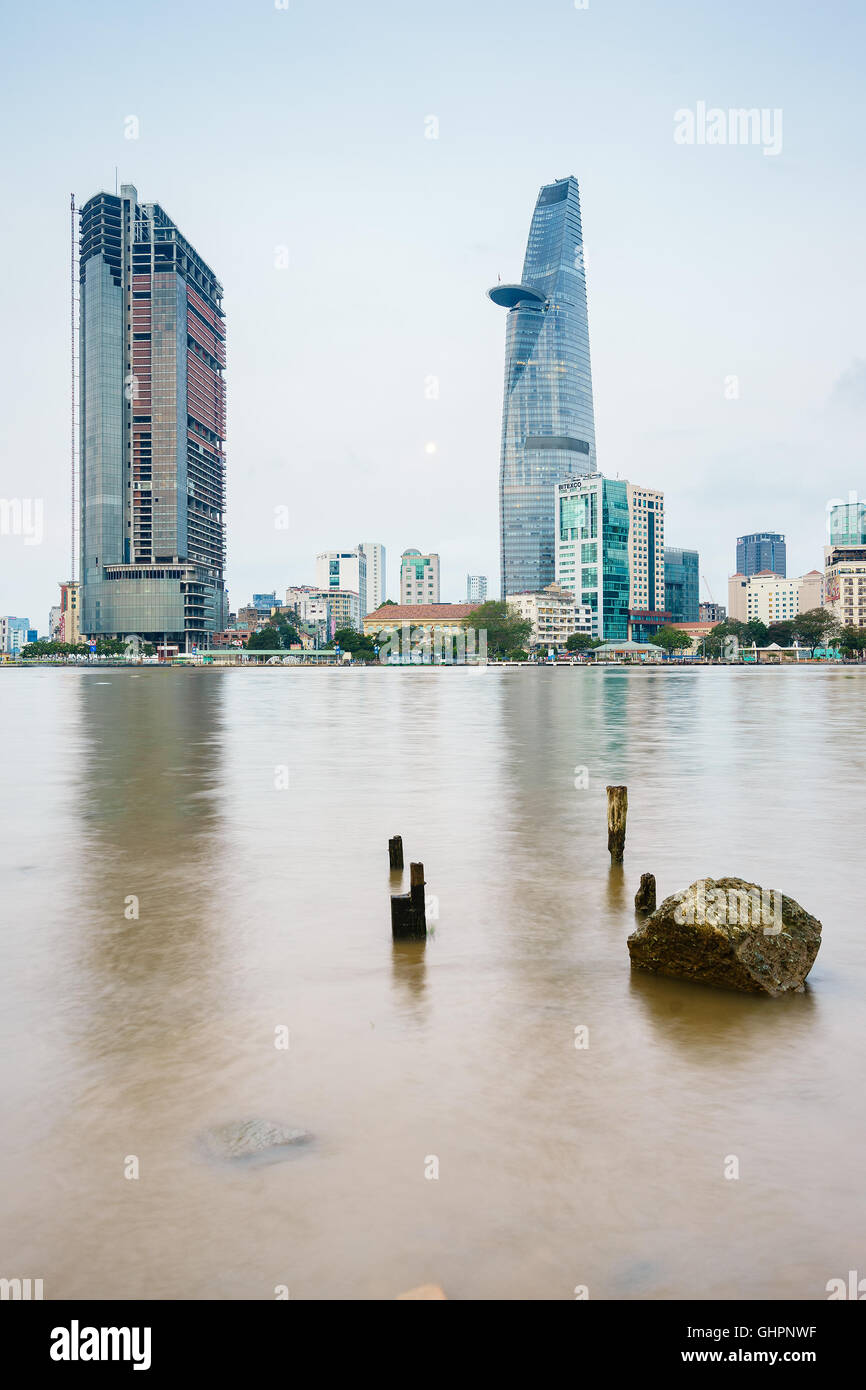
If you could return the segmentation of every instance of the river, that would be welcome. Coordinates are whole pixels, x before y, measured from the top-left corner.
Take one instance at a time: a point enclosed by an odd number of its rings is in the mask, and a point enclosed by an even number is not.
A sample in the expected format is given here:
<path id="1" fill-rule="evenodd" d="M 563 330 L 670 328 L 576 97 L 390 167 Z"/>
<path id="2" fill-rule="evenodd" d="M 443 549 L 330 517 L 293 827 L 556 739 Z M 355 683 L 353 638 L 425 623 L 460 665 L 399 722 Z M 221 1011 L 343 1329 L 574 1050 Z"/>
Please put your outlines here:
<path id="1" fill-rule="evenodd" d="M 826 1298 L 826 1281 L 866 1267 L 863 1166 L 866 963 L 863 880 L 866 672 L 838 668 L 245 670 L 92 668 L 3 671 L 0 682 L 4 750 L 2 868 L 2 1277 L 43 1278 L 46 1298 L 274 1299 L 385 1299 L 429 1281 L 457 1299 L 591 1299 Z M 791 895 L 824 923 L 823 943 L 805 993 L 774 999 L 732 994 L 631 971 L 626 944 L 639 875 L 655 872 L 661 898 L 704 876 L 738 875 Z M 235 1167 L 210 1160 L 199 1146 L 204 1129 L 252 1115 L 310 1129 L 316 1138 L 278 1163 Z M 433 930 L 425 946 L 391 944 L 387 839 L 396 833 L 425 868 Z M 605 784 L 629 785 L 626 864 L 612 870 L 606 849 Z"/>

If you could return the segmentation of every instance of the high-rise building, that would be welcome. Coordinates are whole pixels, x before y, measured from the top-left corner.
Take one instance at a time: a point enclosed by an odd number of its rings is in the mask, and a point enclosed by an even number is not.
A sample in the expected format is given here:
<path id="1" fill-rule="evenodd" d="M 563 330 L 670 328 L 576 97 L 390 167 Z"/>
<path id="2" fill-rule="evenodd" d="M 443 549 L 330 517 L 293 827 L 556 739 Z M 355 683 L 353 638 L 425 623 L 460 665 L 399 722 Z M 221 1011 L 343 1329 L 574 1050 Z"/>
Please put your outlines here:
<path id="1" fill-rule="evenodd" d="M 58 640 L 73 645 L 78 645 L 81 641 L 80 611 L 81 607 L 81 585 L 74 580 L 60 584 L 60 623 Z"/>
<path id="2" fill-rule="evenodd" d="M 651 641 L 656 632 L 671 621 L 666 605 L 665 590 L 664 499 L 661 491 L 627 483 L 629 514 L 629 563 L 630 585 L 629 616 L 629 639 L 640 642 Z"/>
<path id="3" fill-rule="evenodd" d="M 736 546 L 736 573 L 747 576 L 768 571 L 782 577 L 786 576 L 786 543 L 784 534 L 764 532 L 742 536 L 738 538 Z"/>
<path id="4" fill-rule="evenodd" d="M 440 566 L 439 555 L 435 553 L 423 554 L 415 549 L 408 549 L 401 555 L 400 582 L 400 605 L 435 604 L 440 603 Z"/>
<path id="5" fill-rule="evenodd" d="M 467 575 L 467 583 L 466 594 L 467 602 L 480 604 L 486 601 L 488 589 L 488 584 L 487 577 L 483 575 Z"/>
<path id="6" fill-rule="evenodd" d="M 540 188 L 531 223 L 520 284 L 498 284 L 487 292 L 494 303 L 507 309 L 500 475 L 500 532 L 503 599 L 513 593 L 541 590 L 555 578 L 555 491 L 557 482 L 570 476 L 595 473 L 595 437 L 582 231 L 577 179 L 571 176 Z"/>
<path id="7" fill-rule="evenodd" d="M 838 503 L 829 507 L 828 516 L 829 541 L 831 546 L 844 547 L 858 546 L 866 544 L 866 502 L 857 500 L 855 495 L 851 494 L 852 500 L 847 503 Z"/>
<path id="8" fill-rule="evenodd" d="M 28 644 L 28 640 L 36 640 L 29 637 L 30 629 L 30 622 L 28 618 L 20 618 L 12 616 L 0 616 L 0 652 L 7 654 L 17 654 Z"/>
<path id="9" fill-rule="evenodd" d="M 700 613 L 699 590 L 699 551 L 672 547 L 666 547 L 664 553 L 665 594 L 664 607 L 669 611 L 671 623 L 694 623 L 699 621 Z"/>
<path id="10" fill-rule="evenodd" d="M 205 643 L 207 633 L 225 626 L 225 329 L 221 286 L 213 272 L 158 204 L 139 204 L 136 188 L 123 184 L 119 195 L 98 192 L 82 209 L 80 227 L 80 422 L 81 632 L 92 635 L 136 635 L 161 641 L 164 635 L 182 648 Z"/>
<path id="11" fill-rule="evenodd" d="M 386 547 L 379 543 L 362 542 L 359 547 L 366 557 L 367 591 L 365 613 L 374 611 L 387 599 Z"/>
<path id="12" fill-rule="evenodd" d="M 717 624 L 725 621 L 727 614 L 727 610 L 725 606 L 712 601 L 707 601 L 699 603 L 699 621 L 703 623 L 708 623 Z"/>
<path id="13" fill-rule="evenodd" d="M 329 551 L 320 553 L 316 558 L 316 584 L 319 591 L 351 591 L 357 595 L 360 615 L 362 619 L 367 610 L 367 556 L 359 545 L 351 551 Z M 358 622 L 351 625 L 359 626 Z"/>
<path id="14" fill-rule="evenodd" d="M 823 585 L 823 604 L 844 626 L 866 627 L 866 544 L 858 546 L 831 545 L 825 548 L 825 567 Z"/>
<path id="15" fill-rule="evenodd" d="M 631 595 L 629 560 L 630 515 L 628 485 L 625 481 L 605 479 L 600 473 L 563 480 L 555 486 L 555 560 L 556 582 L 574 594 L 577 604 L 591 609 L 592 635 L 610 641 L 627 640 L 629 633 L 629 614 Z"/>

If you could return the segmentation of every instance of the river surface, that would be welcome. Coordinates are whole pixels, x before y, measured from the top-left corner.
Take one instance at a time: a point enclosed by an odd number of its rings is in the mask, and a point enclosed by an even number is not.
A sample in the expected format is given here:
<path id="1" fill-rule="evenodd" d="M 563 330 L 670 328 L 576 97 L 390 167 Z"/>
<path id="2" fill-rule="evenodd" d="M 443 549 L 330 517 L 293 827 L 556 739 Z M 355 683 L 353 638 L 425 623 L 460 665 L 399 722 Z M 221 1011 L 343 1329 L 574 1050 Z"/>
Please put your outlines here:
<path id="1" fill-rule="evenodd" d="M 386 1299 L 428 1281 L 456 1299 L 573 1299 L 580 1285 L 594 1298 L 826 1298 L 826 1281 L 866 1269 L 864 1182 L 866 672 L 837 669 L 547 670 L 193 670 L 146 668 L 7 670 L 0 675 L 3 753 L 0 1189 L 3 1277 L 43 1278 L 46 1298 L 273 1299 L 280 1285 L 295 1299 Z M 701 877 L 735 874 L 792 895 L 824 923 L 823 943 L 805 993 L 774 999 L 736 995 L 631 971 L 626 947 L 638 878 L 654 871 L 662 898 Z M 275 1164 L 232 1167 L 207 1157 L 199 1138 L 209 1127 L 253 1115 L 313 1131 L 314 1142 Z M 424 861 L 434 931 L 424 946 L 391 944 L 387 839 L 400 833 L 409 859 Z M 605 784 L 629 785 L 626 864 L 612 871 L 606 849 Z"/>

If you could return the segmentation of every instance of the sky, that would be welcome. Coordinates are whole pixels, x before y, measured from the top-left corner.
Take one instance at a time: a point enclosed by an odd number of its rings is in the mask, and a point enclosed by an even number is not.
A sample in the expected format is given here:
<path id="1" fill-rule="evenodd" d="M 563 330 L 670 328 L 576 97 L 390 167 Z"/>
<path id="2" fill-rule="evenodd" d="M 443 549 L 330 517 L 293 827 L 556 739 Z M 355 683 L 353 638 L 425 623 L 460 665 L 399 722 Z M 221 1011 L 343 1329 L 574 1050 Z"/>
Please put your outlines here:
<path id="1" fill-rule="evenodd" d="M 165 209 L 223 282 L 228 336 L 228 585 L 233 610 L 255 593 L 313 581 L 316 552 L 375 540 L 387 546 L 389 596 L 398 598 L 399 553 L 408 546 L 441 554 L 442 600 L 462 601 L 467 571 L 489 575 L 491 595 L 499 594 L 498 483 L 505 317 L 485 296 L 493 282 L 519 279 L 532 209 L 540 184 L 574 173 L 580 181 L 599 470 L 665 491 L 666 541 L 700 550 L 701 595 L 725 603 L 738 534 L 769 528 L 788 535 L 788 575 L 822 567 L 828 500 L 866 494 L 866 292 L 862 147 L 866 13 L 855 2 L 591 0 L 580 9 L 572 0 L 331 0 L 155 0 L 133 7 L 93 0 L 29 7 L 2 0 L 0 203 L 0 497 L 42 503 L 43 536 L 0 533 L 0 613 L 27 616 L 42 634 L 69 566 L 69 202 L 125 182 Z M 674 134 L 702 102 L 706 109 L 758 108 L 774 121 L 774 143 L 679 143 Z"/>

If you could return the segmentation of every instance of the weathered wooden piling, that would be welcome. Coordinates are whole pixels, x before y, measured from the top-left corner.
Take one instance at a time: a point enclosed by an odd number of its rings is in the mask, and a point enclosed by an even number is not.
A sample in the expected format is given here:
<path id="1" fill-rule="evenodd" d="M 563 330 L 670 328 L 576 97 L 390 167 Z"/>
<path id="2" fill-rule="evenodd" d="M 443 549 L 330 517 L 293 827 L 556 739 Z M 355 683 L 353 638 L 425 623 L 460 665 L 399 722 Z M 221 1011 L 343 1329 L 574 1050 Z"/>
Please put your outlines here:
<path id="1" fill-rule="evenodd" d="M 424 871 L 423 864 L 413 862 L 410 866 L 410 893 L 391 896 L 392 937 L 399 940 L 422 939 L 427 935 L 424 884 Z"/>
<path id="2" fill-rule="evenodd" d="M 655 876 L 651 873 L 642 873 L 640 881 L 640 885 L 635 897 L 635 911 L 645 913 L 650 913 L 656 910 L 656 883 Z"/>
<path id="3" fill-rule="evenodd" d="M 389 861 L 390 869 L 395 870 L 401 870 L 404 868 L 402 836 L 397 835 L 389 839 L 388 847 L 389 849 Z"/>
<path id="4" fill-rule="evenodd" d="M 628 801 L 627 786 L 607 786 L 607 803 L 608 849 L 614 862 L 621 862 L 624 854 Z"/>

